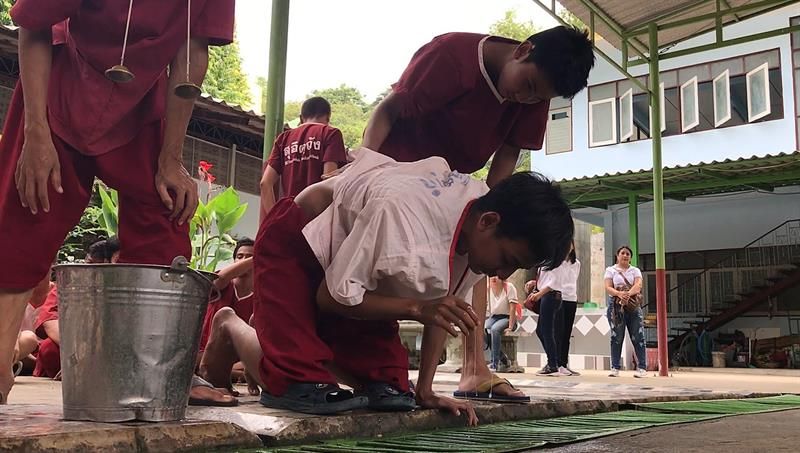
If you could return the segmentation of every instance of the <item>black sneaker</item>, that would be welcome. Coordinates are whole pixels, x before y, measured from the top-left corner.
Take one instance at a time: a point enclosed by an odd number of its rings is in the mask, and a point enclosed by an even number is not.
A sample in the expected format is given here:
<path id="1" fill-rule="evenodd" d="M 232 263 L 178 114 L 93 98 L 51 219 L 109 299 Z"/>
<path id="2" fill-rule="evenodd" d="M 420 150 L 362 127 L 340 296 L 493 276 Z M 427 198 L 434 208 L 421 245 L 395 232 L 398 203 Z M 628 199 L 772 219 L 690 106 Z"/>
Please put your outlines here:
<path id="1" fill-rule="evenodd" d="M 546 365 L 546 366 L 536 373 L 537 375 L 542 376 L 558 376 L 562 375 L 557 368 L 551 367 L 550 367 Z"/>

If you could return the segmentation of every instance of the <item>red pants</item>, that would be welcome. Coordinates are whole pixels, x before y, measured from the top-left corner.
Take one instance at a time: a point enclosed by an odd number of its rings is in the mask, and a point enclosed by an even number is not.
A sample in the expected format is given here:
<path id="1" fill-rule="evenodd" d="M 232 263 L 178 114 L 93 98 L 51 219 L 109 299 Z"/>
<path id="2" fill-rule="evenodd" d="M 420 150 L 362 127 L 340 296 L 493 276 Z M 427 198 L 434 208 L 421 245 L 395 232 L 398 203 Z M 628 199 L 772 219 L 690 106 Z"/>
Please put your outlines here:
<path id="1" fill-rule="evenodd" d="M 32 376 L 54 378 L 61 369 L 60 356 L 60 346 L 48 338 L 40 342 L 37 356 L 36 365 Z"/>
<path id="2" fill-rule="evenodd" d="M 284 198 L 276 204 L 261 224 L 255 244 L 255 286 L 254 325 L 263 354 L 260 369 L 261 377 L 269 393 L 277 396 L 284 395 L 288 385 L 295 382 L 332 384 L 338 381 L 324 365 L 331 363 L 346 373 L 364 382 L 381 382 L 390 384 L 403 391 L 408 391 L 408 353 L 399 339 L 397 321 L 364 321 L 344 318 L 319 312 L 316 302 L 316 292 L 324 277 L 324 272 L 301 231 L 307 222 L 304 214 L 291 198 Z"/>
<path id="3" fill-rule="evenodd" d="M 63 194 L 59 194 L 48 184 L 50 212 L 46 213 L 39 209 L 35 216 L 29 209 L 22 207 L 16 187 L 14 174 L 24 141 L 24 113 L 22 91 L 18 84 L 9 107 L 0 148 L 0 248 L 3 252 L 4 271 L 0 276 L 0 288 L 13 289 L 31 289 L 46 275 L 57 252 L 67 234 L 79 221 L 89 201 L 95 176 L 99 177 L 108 185 L 119 191 L 119 238 L 122 245 L 120 261 L 143 264 L 169 264 L 176 255 L 191 256 L 191 247 L 188 235 L 189 223 L 180 226 L 168 220 L 169 212 L 160 200 L 154 182 L 162 140 L 162 124 L 158 122 L 148 125 L 128 144 L 98 156 L 86 156 L 53 134 L 53 142 L 59 157 Z"/>

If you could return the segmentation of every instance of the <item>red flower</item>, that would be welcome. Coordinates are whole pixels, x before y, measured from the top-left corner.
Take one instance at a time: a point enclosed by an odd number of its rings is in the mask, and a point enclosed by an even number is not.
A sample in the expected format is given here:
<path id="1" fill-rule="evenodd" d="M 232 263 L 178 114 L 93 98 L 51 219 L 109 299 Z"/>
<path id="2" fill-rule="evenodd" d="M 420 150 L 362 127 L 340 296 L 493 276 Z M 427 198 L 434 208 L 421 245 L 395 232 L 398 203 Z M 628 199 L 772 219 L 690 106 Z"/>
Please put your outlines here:
<path id="1" fill-rule="evenodd" d="M 210 173 L 210 169 L 213 168 L 213 164 L 206 161 L 200 161 L 198 165 L 198 172 L 200 179 L 209 183 L 213 183 L 216 179 L 214 175 Z"/>

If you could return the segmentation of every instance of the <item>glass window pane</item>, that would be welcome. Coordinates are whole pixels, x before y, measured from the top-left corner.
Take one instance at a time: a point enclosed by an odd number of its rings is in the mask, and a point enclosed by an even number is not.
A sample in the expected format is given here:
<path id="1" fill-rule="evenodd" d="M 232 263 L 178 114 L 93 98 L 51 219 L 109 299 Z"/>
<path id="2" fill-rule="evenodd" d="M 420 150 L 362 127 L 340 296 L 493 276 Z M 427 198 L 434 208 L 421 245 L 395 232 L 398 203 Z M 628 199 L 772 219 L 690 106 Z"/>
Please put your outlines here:
<path id="1" fill-rule="evenodd" d="M 595 103 L 590 104 L 590 119 L 591 127 L 590 146 L 597 146 L 616 142 L 616 117 L 615 97 Z"/>
<path id="2" fill-rule="evenodd" d="M 665 90 L 663 115 L 665 119 L 665 129 L 661 136 L 667 136 L 679 134 L 681 131 L 680 123 L 679 98 L 679 92 L 678 88 L 669 88 Z"/>
<path id="3" fill-rule="evenodd" d="M 770 69 L 780 67 L 779 60 L 779 51 L 775 49 L 770 51 L 769 51 L 747 56 L 744 57 L 745 63 L 745 71 L 749 72 L 763 64 L 768 63 Z"/>
<path id="4" fill-rule="evenodd" d="M 618 93 L 623 94 L 628 90 L 632 89 L 634 95 L 646 92 L 640 88 L 635 83 L 630 80 L 626 78 L 627 79 L 620 80 L 617 87 Z M 648 82 L 646 76 L 641 76 L 636 78 L 639 82 L 646 86 Z"/>
<path id="5" fill-rule="evenodd" d="M 702 82 L 711 80 L 711 76 L 710 65 L 706 64 L 695 66 L 679 69 L 678 82 L 681 85 L 692 79 L 692 78 L 697 76 L 698 82 Z"/>
<path id="6" fill-rule="evenodd" d="M 673 71 L 664 72 L 660 74 L 659 79 L 660 83 L 664 84 L 665 88 L 670 88 L 678 86 L 677 71 Z"/>
<path id="7" fill-rule="evenodd" d="M 743 58 L 742 57 L 716 62 L 711 63 L 711 72 L 712 76 L 718 75 L 726 70 L 726 69 L 730 71 L 731 78 L 733 76 L 740 75 L 745 73 L 744 68 Z"/>
<path id="8" fill-rule="evenodd" d="M 616 97 L 616 82 L 593 86 L 589 88 L 589 102 L 594 101 L 601 100 L 609 98 Z"/>
<path id="9" fill-rule="evenodd" d="M 697 79 L 693 79 L 681 87 L 681 107 L 682 129 L 683 132 L 691 129 L 699 124 L 698 112 Z"/>
<path id="10" fill-rule="evenodd" d="M 715 127 L 720 126 L 731 118 L 730 103 L 730 86 L 729 73 L 726 71 L 715 79 L 713 83 L 714 107 L 714 119 Z"/>
<path id="11" fill-rule="evenodd" d="M 629 139 L 633 134 L 633 123 L 632 100 L 632 90 L 629 90 L 620 97 L 619 102 L 620 142 Z"/>
<path id="12" fill-rule="evenodd" d="M 747 74 L 748 120 L 751 122 L 768 115 L 770 111 L 770 103 L 768 85 L 769 80 L 768 75 L 767 65 L 765 64 Z"/>
<path id="13" fill-rule="evenodd" d="M 558 96 L 551 99 L 550 102 L 550 107 L 549 105 L 550 110 L 565 108 L 571 107 L 572 100 Z"/>

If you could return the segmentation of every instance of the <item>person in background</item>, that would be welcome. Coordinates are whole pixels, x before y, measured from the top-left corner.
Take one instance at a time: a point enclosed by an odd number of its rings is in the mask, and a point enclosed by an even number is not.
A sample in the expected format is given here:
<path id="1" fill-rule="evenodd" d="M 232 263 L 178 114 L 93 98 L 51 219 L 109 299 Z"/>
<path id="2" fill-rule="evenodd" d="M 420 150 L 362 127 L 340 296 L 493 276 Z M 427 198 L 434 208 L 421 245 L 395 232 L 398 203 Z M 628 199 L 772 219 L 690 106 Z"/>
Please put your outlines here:
<path id="1" fill-rule="evenodd" d="M 488 345 L 491 350 L 491 358 L 489 369 L 496 372 L 500 365 L 502 356 L 501 343 L 501 336 L 514 330 L 517 322 L 517 312 L 516 307 L 519 303 L 515 286 L 496 276 L 491 276 L 489 280 L 489 288 L 487 318 L 484 324 L 486 332 Z"/>
<path id="2" fill-rule="evenodd" d="M 610 344 L 612 369 L 608 377 L 618 377 L 621 364 L 621 355 L 626 327 L 634 347 L 638 368 L 634 373 L 634 377 L 643 378 L 647 376 L 646 367 L 646 353 L 643 326 L 643 315 L 642 308 L 635 304 L 635 296 L 641 294 L 642 284 L 642 275 L 640 270 L 631 264 L 632 251 L 626 244 L 616 249 L 616 263 L 606 269 L 604 278 L 606 291 L 609 296 L 607 315 L 611 328 L 611 337 Z"/>
<path id="3" fill-rule="evenodd" d="M 577 259 L 573 242 L 568 258 L 557 268 L 552 271 L 556 278 L 555 286 L 561 292 L 562 298 L 561 308 L 556 312 L 555 327 L 555 337 L 557 350 L 558 370 L 563 375 L 579 377 L 580 373 L 570 369 L 568 365 L 571 334 L 577 308 L 577 281 L 580 273 L 581 263 Z"/>
<path id="4" fill-rule="evenodd" d="M 321 180 L 324 175 L 331 174 L 347 161 L 347 155 L 341 131 L 330 125 L 331 107 L 328 101 L 321 97 L 312 97 L 303 102 L 301 109 L 300 124 L 297 128 L 285 130 L 276 139 L 260 183 L 261 201 L 260 219 L 263 219 L 276 202 L 275 187 L 280 181 L 280 193 L 284 196 L 293 197 L 297 195 L 306 187 Z"/>
<path id="5" fill-rule="evenodd" d="M 534 311 L 533 306 L 538 303 L 538 310 L 539 316 L 536 331 L 538 337 L 546 354 L 547 362 L 543 368 L 535 374 L 542 376 L 561 376 L 566 375 L 558 370 L 558 350 L 555 332 L 556 315 L 561 310 L 562 294 L 560 290 L 559 275 L 555 269 L 549 271 L 539 268 L 536 286 L 539 290 L 528 296 L 525 304 L 526 308 Z"/>

